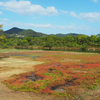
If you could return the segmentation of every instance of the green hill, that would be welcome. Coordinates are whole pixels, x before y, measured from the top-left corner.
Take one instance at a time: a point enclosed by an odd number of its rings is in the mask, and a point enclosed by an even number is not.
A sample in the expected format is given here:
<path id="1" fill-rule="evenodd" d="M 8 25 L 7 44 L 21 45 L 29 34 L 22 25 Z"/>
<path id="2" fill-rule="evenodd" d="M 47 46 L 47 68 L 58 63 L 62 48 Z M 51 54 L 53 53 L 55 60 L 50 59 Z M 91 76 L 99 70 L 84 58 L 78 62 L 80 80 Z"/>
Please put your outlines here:
<path id="1" fill-rule="evenodd" d="M 22 29 L 15 27 L 12 28 L 6 31 L 4 31 L 5 35 L 12 37 L 19 37 L 23 38 L 25 36 L 38 37 L 45 37 L 48 35 L 40 32 L 37 32 L 31 29 Z M 49 34 L 51 35 L 59 37 L 64 37 L 68 35 L 69 36 L 77 36 L 82 34 L 71 33 L 65 34 L 59 33 L 57 34 Z"/>
<path id="2" fill-rule="evenodd" d="M 20 29 L 16 27 L 14 27 L 6 31 L 4 31 L 4 33 L 9 34 L 18 34 L 18 33 L 23 31 L 25 29 Z"/>
<path id="3" fill-rule="evenodd" d="M 24 36 L 28 35 L 26 36 L 38 37 L 45 37 L 47 35 L 45 34 L 31 30 L 32 29 L 26 29 L 28 30 L 24 30 L 18 33 L 20 35 L 26 35 Z"/>
<path id="4" fill-rule="evenodd" d="M 15 27 L 12 28 L 8 30 L 3 32 L 11 36 L 12 37 L 17 37 L 15 36 L 19 37 L 23 37 L 27 35 L 28 36 L 37 37 L 41 37 L 41 36 L 45 37 L 47 35 L 40 32 L 37 32 L 30 29 L 25 30 L 27 29 L 22 29 Z"/>

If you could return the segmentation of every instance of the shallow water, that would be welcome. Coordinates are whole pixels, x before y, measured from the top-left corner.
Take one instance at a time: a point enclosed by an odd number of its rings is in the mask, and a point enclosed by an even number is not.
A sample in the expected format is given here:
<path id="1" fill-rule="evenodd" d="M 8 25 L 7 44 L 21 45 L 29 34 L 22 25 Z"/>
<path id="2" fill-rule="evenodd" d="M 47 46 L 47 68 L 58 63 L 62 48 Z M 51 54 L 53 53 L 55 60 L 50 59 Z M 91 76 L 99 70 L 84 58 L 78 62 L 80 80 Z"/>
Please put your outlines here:
<path id="1" fill-rule="evenodd" d="M 38 56 L 33 56 L 32 58 L 34 59 L 40 57 Z"/>
<path id="2" fill-rule="evenodd" d="M 59 86 L 52 87 L 51 90 L 53 90 L 57 92 L 66 92 L 66 89 L 69 87 L 74 87 L 76 85 L 72 82 L 74 81 L 68 81 L 66 84 Z"/>
<path id="3" fill-rule="evenodd" d="M 21 56 L 28 57 L 30 55 L 22 55 L 18 54 L 14 54 L 10 56 Z"/>
<path id="4" fill-rule="evenodd" d="M 26 81 L 36 81 L 36 80 L 41 78 L 34 76 L 34 73 L 31 73 L 30 76 L 26 76 L 26 77 L 28 80 Z"/>
<path id="5" fill-rule="evenodd" d="M 84 65 L 80 65 L 81 69 L 83 66 Z"/>

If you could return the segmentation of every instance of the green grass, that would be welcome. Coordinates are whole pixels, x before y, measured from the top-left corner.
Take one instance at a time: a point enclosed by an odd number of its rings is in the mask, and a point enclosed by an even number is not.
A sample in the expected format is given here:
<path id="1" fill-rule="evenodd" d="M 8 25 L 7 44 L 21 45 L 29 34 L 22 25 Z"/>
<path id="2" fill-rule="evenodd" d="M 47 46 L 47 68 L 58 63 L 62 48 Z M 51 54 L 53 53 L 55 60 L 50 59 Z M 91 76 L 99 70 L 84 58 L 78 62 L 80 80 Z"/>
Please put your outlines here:
<path id="1" fill-rule="evenodd" d="M 32 51 L 34 50 L 22 49 L 0 49 L 0 53 L 5 52 L 14 52 L 27 51 Z"/>
<path id="2" fill-rule="evenodd" d="M 96 84 L 92 85 L 89 87 L 89 89 L 94 90 L 98 89 L 98 85 Z"/>
<path id="3" fill-rule="evenodd" d="M 21 49 L 0 49 L 0 52 L 11 52 L 24 51 L 29 51 L 31 50 Z"/>

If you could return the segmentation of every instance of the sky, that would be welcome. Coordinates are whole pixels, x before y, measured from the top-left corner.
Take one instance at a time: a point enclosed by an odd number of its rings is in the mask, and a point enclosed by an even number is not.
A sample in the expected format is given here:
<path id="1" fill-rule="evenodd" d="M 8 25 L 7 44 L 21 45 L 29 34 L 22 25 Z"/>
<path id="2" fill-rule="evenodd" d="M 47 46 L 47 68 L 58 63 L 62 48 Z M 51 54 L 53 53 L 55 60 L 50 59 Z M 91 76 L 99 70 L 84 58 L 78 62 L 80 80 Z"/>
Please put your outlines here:
<path id="1" fill-rule="evenodd" d="M 100 0 L 0 0 L 0 24 L 3 24 L 3 28 L 2 28 L 4 31 L 12 28 L 13 27 L 17 27 L 23 29 L 31 29 L 35 31 L 44 33 L 49 34 L 54 34 L 63 33 L 61 34 L 73 33 L 89 35 L 98 35 L 96 34 L 100 33 Z"/>

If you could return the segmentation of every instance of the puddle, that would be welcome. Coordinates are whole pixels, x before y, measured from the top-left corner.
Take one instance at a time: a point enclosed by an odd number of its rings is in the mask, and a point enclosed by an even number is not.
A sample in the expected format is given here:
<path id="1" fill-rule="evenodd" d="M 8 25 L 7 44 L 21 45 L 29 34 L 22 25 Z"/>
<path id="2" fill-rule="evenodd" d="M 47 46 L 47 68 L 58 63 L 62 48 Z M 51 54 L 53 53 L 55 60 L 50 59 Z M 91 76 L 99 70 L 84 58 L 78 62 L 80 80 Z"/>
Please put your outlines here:
<path id="1" fill-rule="evenodd" d="M 14 54 L 10 56 L 18 56 L 29 57 L 31 55 L 22 55 L 18 54 Z M 33 56 L 32 58 L 34 59 L 40 57 L 38 56 Z"/>
<path id="2" fill-rule="evenodd" d="M 52 69 L 51 68 L 49 73 L 52 73 Z"/>
<path id="3" fill-rule="evenodd" d="M 72 81 L 68 81 L 66 84 L 59 86 L 52 87 L 51 90 L 53 90 L 57 92 L 66 92 L 66 89 L 69 87 L 74 87 L 75 85 Z"/>
<path id="4" fill-rule="evenodd" d="M 52 87 L 52 91 L 53 90 L 57 92 L 66 92 L 66 90 L 62 88 L 58 87 Z"/>
<path id="5" fill-rule="evenodd" d="M 36 80 L 41 78 L 34 76 L 33 72 L 32 74 L 31 72 L 30 76 L 26 76 L 26 79 L 28 79 L 24 82 L 31 81 L 36 81 Z"/>
<path id="6" fill-rule="evenodd" d="M 50 72 L 48 73 L 52 73 L 53 69 L 49 69 Z"/>
<path id="7" fill-rule="evenodd" d="M 24 55 L 14 54 L 10 56 L 21 56 L 28 57 L 30 55 Z"/>
<path id="8" fill-rule="evenodd" d="M 80 65 L 81 69 L 83 66 L 84 65 Z"/>
<path id="9" fill-rule="evenodd" d="M 34 59 L 40 57 L 38 56 L 33 56 L 35 57 L 31 57 Z"/>

